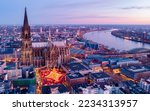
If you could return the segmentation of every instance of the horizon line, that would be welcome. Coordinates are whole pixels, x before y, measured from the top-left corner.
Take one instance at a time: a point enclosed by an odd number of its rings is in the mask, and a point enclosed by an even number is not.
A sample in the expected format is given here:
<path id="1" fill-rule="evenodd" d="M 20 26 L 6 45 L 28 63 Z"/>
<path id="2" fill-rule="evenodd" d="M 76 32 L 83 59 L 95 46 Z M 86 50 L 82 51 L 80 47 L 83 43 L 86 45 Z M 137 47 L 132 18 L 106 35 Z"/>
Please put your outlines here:
<path id="1" fill-rule="evenodd" d="M 147 25 L 147 26 L 150 25 L 150 24 L 122 24 L 124 23 L 120 24 L 112 24 L 114 23 L 106 24 L 97 24 L 93 23 L 93 24 L 92 23 L 90 24 L 86 23 L 88 24 L 84 23 L 83 24 L 79 23 L 73 23 L 75 24 L 71 23 L 57 23 L 59 24 L 53 23 L 55 24 L 51 23 L 47 23 L 49 24 L 30 24 L 30 26 L 37 25 Z M 0 24 L 0 26 L 7 25 L 15 25 L 13 26 L 17 25 L 22 26 L 24 24 Z"/>

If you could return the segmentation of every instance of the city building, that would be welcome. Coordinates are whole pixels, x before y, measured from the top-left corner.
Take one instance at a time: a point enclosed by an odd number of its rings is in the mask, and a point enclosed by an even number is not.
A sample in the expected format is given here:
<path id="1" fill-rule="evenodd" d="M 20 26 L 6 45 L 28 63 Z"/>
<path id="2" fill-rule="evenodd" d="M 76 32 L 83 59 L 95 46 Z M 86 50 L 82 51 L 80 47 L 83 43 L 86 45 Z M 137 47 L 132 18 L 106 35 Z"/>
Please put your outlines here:
<path id="1" fill-rule="evenodd" d="M 150 71 L 149 67 L 144 66 L 140 65 L 141 66 L 130 66 L 122 68 L 121 69 L 121 74 L 125 75 L 125 76 L 134 80 L 140 80 L 142 78 L 146 77 L 150 77 Z"/>
<path id="2" fill-rule="evenodd" d="M 120 67 L 116 65 L 110 65 L 110 69 L 113 74 L 120 74 Z"/>
<path id="3" fill-rule="evenodd" d="M 148 92 L 150 92 L 150 78 L 146 79 L 144 79 L 142 78 L 139 83 L 139 86 L 143 89 Z"/>
<path id="4" fill-rule="evenodd" d="M 146 91 L 143 90 L 145 89 L 143 89 L 137 84 L 132 81 L 123 81 L 125 82 L 121 82 L 119 86 L 118 94 L 146 94 Z"/>
<path id="5" fill-rule="evenodd" d="M 4 73 L 4 69 L 6 66 L 6 62 L 2 61 L 0 61 L 0 74 Z"/>
<path id="6" fill-rule="evenodd" d="M 47 42 L 32 42 L 31 40 L 31 36 L 30 27 L 28 21 L 27 12 L 25 8 L 24 23 L 22 29 L 22 33 L 21 38 L 22 38 L 21 55 L 21 65 L 24 66 L 28 66 L 33 65 L 35 67 L 39 67 L 43 66 L 54 67 L 58 66 L 58 64 L 63 64 L 67 62 L 69 60 L 70 56 L 70 51 L 68 47 L 64 43 L 64 41 L 62 45 L 62 42 L 52 42 L 51 40 L 51 36 L 49 37 L 49 41 Z"/>
<path id="7" fill-rule="evenodd" d="M 90 76 L 94 83 L 104 82 L 110 79 L 111 79 L 111 77 L 103 72 L 98 72 L 100 73 L 91 73 Z"/>
<path id="8" fill-rule="evenodd" d="M 118 91 L 118 87 L 109 85 L 109 84 L 105 82 L 102 82 L 97 84 L 93 83 L 95 84 L 90 84 L 84 83 L 76 84 L 72 85 L 71 90 L 72 93 L 75 94 L 116 94 Z"/>
<path id="9" fill-rule="evenodd" d="M 9 94 L 9 90 L 11 89 L 11 81 L 6 80 L 8 81 L 4 80 L 1 80 L 0 78 L 0 95 L 1 93 L 4 94 L 2 93 Z M 0 76 L 1 76 L 1 75 L 0 74 Z"/>
<path id="10" fill-rule="evenodd" d="M 14 48 L 0 48 L 0 58 L 3 59 L 8 58 L 14 56 Z"/>
<path id="11" fill-rule="evenodd" d="M 71 62 L 66 65 L 65 64 L 65 69 L 68 71 L 66 72 L 75 73 L 73 72 L 78 73 L 78 72 L 83 75 L 84 75 L 89 73 L 93 71 L 86 65 L 81 62 L 83 61 L 78 61 L 80 62 L 77 61 L 75 62 Z"/>
<path id="12" fill-rule="evenodd" d="M 80 49 L 72 48 L 70 50 L 71 57 L 75 57 L 80 58 L 86 57 L 85 56 L 84 50 Z"/>
<path id="13" fill-rule="evenodd" d="M 79 73 L 70 73 L 72 74 L 67 74 L 66 79 L 67 83 L 70 85 L 82 83 L 85 83 L 87 81 L 87 77 L 86 77 Z"/>
<path id="14" fill-rule="evenodd" d="M 109 60 L 110 64 L 115 64 L 119 66 L 125 66 L 137 64 L 140 64 L 140 61 L 134 59 L 124 58 L 110 58 Z"/>
<path id="15" fill-rule="evenodd" d="M 108 59 L 101 56 L 102 55 L 92 54 L 94 55 L 90 55 L 86 57 L 83 61 L 87 64 L 92 67 L 93 64 L 100 64 L 101 66 L 105 66 L 109 64 L 109 60 Z"/>
<path id="16" fill-rule="evenodd" d="M 70 93 L 68 89 L 67 90 L 67 86 L 66 88 L 63 84 L 60 84 L 58 85 L 44 86 L 42 88 L 42 94 L 69 94 Z"/>
<path id="17" fill-rule="evenodd" d="M 28 93 L 35 94 L 36 92 L 36 82 L 35 78 L 20 78 L 12 81 L 13 87 L 13 89 L 18 90 L 20 91 L 17 93 L 21 94 L 19 93 L 24 94 Z"/>
<path id="18" fill-rule="evenodd" d="M 5 67 L 3 71 L 3 72 L 7 74 L 6 76 L 6 80 L 12 80 L 22 77 L 22 69 L 20 67 L 19 68 L 15 62 L 7 62 Z"/>
<path id="19" fill-rule="evenodd" d="M 71 90 L 72 93 L 75 94 L 99 94 L 99 88 L 96 86 L 89 85 L 86 83 L 82 83 L 80 84 L 76 84 L 72 85 Z"/>
<path id="20" fill-rule="evenodd" d="M 97 84 L 100 89 L 100 94 L 117 94 L 118 92 L 118 87 L 112 84 L 108 84 L 107 82 L 102 82 Z"/>
<path id="21" fill-rule="evenodd" d="M 83 58 L 83 63 L 84 63 L 90 67 L 93 71 L 93 72 L 97 73 L 95 72 L 105 71 L 103 70 L 108 69 L 109 62 L 107 58 L 101 57 L 103 56 L 98 55 L 94 54 L 96 55 L 91 55 L 87 56 L 84 60 Z"/>

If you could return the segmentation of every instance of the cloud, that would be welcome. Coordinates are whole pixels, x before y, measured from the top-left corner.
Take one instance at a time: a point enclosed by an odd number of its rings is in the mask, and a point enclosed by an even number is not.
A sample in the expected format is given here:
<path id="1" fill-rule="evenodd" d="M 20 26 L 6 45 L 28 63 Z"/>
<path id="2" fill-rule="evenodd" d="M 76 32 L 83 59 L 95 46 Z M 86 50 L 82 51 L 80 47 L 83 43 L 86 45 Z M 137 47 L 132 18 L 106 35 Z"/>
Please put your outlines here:
<path id="1" fill-rule="evenodd" d="M 66 19 L 102 19 L 113 18 L 111 19 L 118 18 L 125 18 L 127 17 L 114 16 L 109 16 L 105 15 L 107 16 L 103 15 L 105 16 L 93 15 L 84 15 L 80 16 L 66 16 Z"/>
<path id="2" fill-rule="evenodd" d="M 100 1 L 90 1 L 88 2 L 77 2 L 64 4 L 64 7 L 80 7 L 87 6 L 96 5 L 100 4 Z"/>
<path id="3" fill-rule="evenodd" d="M 81 1 L 77 0 L 78 1 L 74 1 L 64 2 L 60 3 L 60 2 L 54 5 L 48 5 L 44 8 L 51 9 L 51 8 L 55 8 L 59 9 L 57 8 L 64 9 L 73 9 L 76 8 L 74 9 L 81 8 L 87 8 L 93 6 L 102 5 L 100 4 L 104 2 L 101 2 L 101 0 L 100 1 L 98 0 L 88 1 L 90 0 L 85 0 Z"/>
<path id="4" fill-rule="evenodd" d="M 133 9 L 137 10 L 146 9 L 150 9 L 150 6 L 133 6 L 129 7 L 124 7 L 120 9 L 127 10 L 133 10 Z"/>

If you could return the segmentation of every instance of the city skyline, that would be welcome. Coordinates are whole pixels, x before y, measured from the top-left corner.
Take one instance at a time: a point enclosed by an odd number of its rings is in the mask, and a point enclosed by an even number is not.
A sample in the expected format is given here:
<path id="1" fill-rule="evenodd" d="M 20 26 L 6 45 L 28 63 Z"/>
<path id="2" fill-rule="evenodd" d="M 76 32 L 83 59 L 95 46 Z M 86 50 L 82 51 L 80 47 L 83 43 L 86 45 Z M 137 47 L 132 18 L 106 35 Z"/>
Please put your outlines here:
<path id="1" fill-rule="evenodd" d="M 46 0 L 39 5 L 34 1 L 34 9 L 31 5 L 27 5 L 25 1 L 24 5 L 18 6 L 12 4 L 4 13 L 10 15 L 15 19 L 9 18 L 10 23 L 17 23 L 22 25 L 0 25 L 0 94 L 150 94 L 150 25 L 98 25 L 109 21 L 106 16 L 98 18 L 99 22 L 95 21 L 96 16 L 92 15 L 90 16 L 82 14 L 81 7 L 90 6 L 94 7 L 96 3 L 101 3 L 96 0 L 81 3 L 77 1 L 72 4 L 68 2 L 57 4 L 53 3 L 47 11 L 47 13 L 41 9 L 46 6 L 45 4 Z M 140 6 L 136 7 L 134 6 L 130 7 L 124 6 L 123 10 L 145 10 L 150 8 L 148 7 Z M 73 9 L 80 10 L 77 17 L 75 12 L 67 19 L 65 14 L 73 13 Z M 53 24 L 66 23 L 70 25 L 49 25 L 52 18 Z M 67 8 L 63 11 L 60 7 L 62 11 L 58 11 L 58 6 L 62 6 Z M 110 20 L 119 20 L 123 23 L 120 19 L 117 19 L 113 14 L 114 18 L 110 16 Z M 60 14 L 58 19 L 55 18 L 55 14 Z M 49 12 L 52 7 L 56 10 L 51 10 L 55 13 Z M 18 9 L 21 13 L 19 13 L 14 9 Z M 36 17 L 34 12 L 38 12 Z M 70 19 L 73 23 L 68 23 Z M 80 25 L 71 25 L 77 23 Z M 94 24 L 92 25 L 82 25 L 87 24 Z M 24 6 L 28 7 L 28 11 Z M 11 9 L 13 11 L 7 11 Z M 123 16 L 117 16 L 120 18 Z M 102 21 L 103 18 L 106 21 Z M 15 11 L 15 14 L 12 12 Z M 50 15 L 46 14 L 50 13 Z M 95 22 L 96 26 L 93 22 Z M 36 24 L 38 25 L 31 25 Z"/>
<path id="2" fill-rule="evenodd" d="M 150 24 L 150 13 L 149 15 L 150 6 L 146 4 L 150 4 L 150 1 L 146 0 L 142 1 L 136 0 L 121 0 L 123 1 L 117 0 L 87 0 L 78 1 L 80 0 L 73 1 L 63 0 L 54 0 L 48 1 L 50 0 L 45 0 L 42 2 L 37 2 L 34 0 L 26 0 L 22 1 L 16 0 L 11 1 L 9 0 L 1 0 L 0 3 L 1 10 L 0 11 L 1 15 L 0 24 L 22 24 L 23 14 L 24 8 L 27 7 L 29 16 L 30 16 L 29 20 L 31 24 Z"/>

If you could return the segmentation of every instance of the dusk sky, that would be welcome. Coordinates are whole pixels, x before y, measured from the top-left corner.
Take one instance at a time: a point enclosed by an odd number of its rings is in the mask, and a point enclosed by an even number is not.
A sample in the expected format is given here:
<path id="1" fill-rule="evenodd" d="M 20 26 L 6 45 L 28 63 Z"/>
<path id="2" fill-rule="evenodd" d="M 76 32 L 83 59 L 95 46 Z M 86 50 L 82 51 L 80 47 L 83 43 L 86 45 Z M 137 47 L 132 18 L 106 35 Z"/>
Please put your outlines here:
<path id="1" fill-rule="evenodd" d="M 150 0 L 0 0 L 0 24 L 22 24 L 23 20 L 24 10 L 25 6 L 27 7 L 29 20 L 30 24 L 150 24 Z"/>

